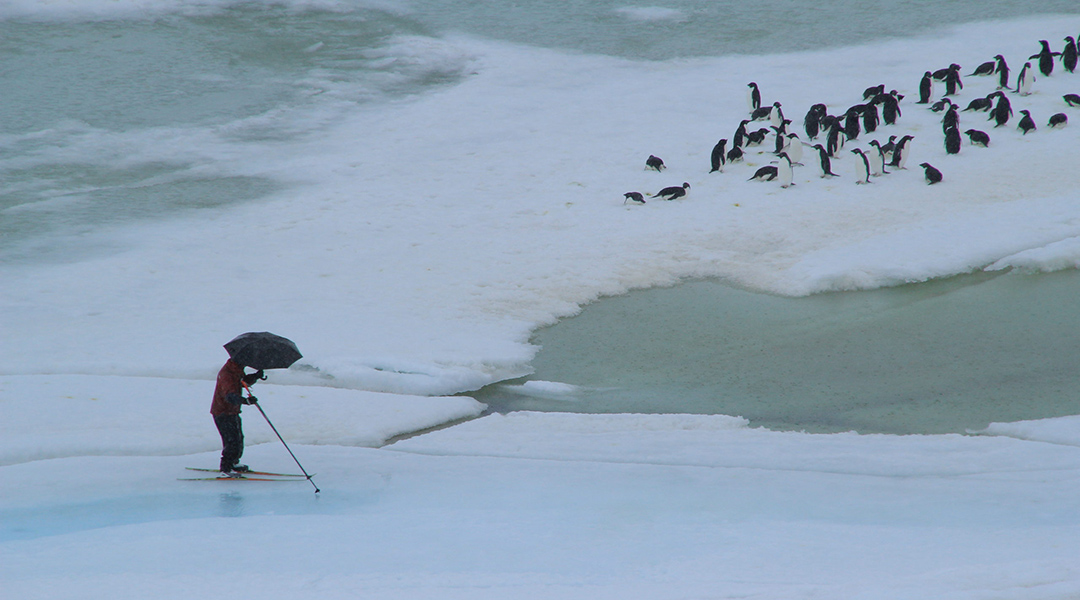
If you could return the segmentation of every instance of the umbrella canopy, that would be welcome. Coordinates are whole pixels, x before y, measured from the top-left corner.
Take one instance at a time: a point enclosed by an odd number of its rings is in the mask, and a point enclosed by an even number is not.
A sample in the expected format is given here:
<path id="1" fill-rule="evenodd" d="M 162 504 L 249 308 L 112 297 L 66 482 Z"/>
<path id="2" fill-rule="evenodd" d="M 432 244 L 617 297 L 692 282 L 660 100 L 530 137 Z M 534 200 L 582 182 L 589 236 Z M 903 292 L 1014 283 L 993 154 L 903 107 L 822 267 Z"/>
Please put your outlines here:
<path id="1" fill-rule="evenodd" d="M 238 336 L 224 345 L 232 360 L 240 365 L 256 369 L 280 369 L 287 368 L 302 357 L 295 343 L 288 339 L 268 332 L 248 332 Z"/>

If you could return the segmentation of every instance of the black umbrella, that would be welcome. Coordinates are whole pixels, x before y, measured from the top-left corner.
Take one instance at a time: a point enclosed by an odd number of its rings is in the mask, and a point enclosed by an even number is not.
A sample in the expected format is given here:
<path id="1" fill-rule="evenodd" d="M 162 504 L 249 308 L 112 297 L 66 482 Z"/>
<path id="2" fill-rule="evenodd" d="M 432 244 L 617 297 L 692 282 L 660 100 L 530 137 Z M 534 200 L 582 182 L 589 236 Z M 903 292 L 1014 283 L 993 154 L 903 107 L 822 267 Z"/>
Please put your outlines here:
<path id="1" fill-rule="evenodd" d="M 288 339 L 268 332 L 249 332 L 240 335 L 224 345 L 232 360 L 240 365 L 256 369 L 280 369 L 287 368 L 302 357 L 295 343 Z"/>

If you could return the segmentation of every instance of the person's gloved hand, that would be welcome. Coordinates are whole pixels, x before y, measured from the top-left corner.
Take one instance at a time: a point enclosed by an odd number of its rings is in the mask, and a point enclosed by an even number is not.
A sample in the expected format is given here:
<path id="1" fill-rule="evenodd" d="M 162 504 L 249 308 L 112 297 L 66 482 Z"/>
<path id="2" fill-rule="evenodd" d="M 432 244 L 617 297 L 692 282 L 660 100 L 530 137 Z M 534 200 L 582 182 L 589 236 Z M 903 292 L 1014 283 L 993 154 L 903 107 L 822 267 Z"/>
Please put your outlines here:
<path id="1" fill-rule="evenodd" d="M 249 395 L 248 397 L 244 398 L 243 404 L 249 404 L 247 405 L 256 404 L 257 402 L 257 398 L 253 396 Z"/>

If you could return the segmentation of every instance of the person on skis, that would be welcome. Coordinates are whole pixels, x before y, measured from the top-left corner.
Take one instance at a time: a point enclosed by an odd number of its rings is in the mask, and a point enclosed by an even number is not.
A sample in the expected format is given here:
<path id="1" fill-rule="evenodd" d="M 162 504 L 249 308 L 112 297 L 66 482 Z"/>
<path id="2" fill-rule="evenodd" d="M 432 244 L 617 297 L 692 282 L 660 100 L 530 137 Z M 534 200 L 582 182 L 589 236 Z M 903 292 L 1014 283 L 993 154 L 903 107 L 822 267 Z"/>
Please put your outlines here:
<path id="1" fill-rule="evenodd" d="M 258 400 L 253 396 L 244 397 L 241 392 L 245 385 L 249 386 L 266 377 L 261 369 L 253 373 L 245 374 L 244 366 L 230 358 L 219 371 L 210 411 L 222 440 L 222 449 L 220 469 L 223 476 L 235 477 L 250 469 L 245 465 L 239 464 L 244 445 L 240 414 L 242 404 L 255 404 Z"/>

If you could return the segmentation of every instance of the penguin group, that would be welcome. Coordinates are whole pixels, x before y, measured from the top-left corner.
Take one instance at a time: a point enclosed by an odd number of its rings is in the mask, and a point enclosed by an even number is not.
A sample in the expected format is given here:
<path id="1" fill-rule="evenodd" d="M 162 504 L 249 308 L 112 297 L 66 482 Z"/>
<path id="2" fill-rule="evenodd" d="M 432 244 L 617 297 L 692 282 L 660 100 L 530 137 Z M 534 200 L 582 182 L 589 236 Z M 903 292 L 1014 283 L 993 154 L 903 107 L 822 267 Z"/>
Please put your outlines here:
<path id="1" fill-rule="evenodd" d="M 769 164 L 756 167 L 746 181 L 777 183 L 784 189 L 794 186 L 793 168 L 803 166 L 804 149 L 811 151 L 812 160 L 807 161 L 820 178 L 842 177 L 834 169 L 834 162 L 844 156 L 854 159 L 853 171 L 855 184 L 870 184 L 875 179 L 905 168 L 913 149 L 914 135 L 889 135 L 887 141 L 871 140 L 865 146 L 842 153 L 845 145 L 854 145 L 862 137 L 898 123 L 902 115 L 901 103 L 905 95 L 880 83 L 864 90 L 860 101 L 833 115 L 825 103 L 812 104 L 802 120 L 805 142 L 794 129 L 780 101 L 766 102 L 757 81 L 746 85 L 747 112 L 729 138 L 720 138 L 709 153 L 710 173 L 722 173 L 733 164 L 747 162 L 751 156 L 768 154 Z M 1062 51 L 1054 51 L 1047 40 L 1039 40 L 1040 50 L 1029 57 L 1013 79 L 1005 57 L 999 54 L 979 65 L 962 77 L 962 66 L 955 62 L 943 68 L 926 70 L 918 83 L 918 103 L 941 115 L 941 128 L 946 155 L 960 155 L 965 135 L 969 146 L 987 148 L 991 145 L 990 134 L 977 128 L 961 128 L 961 115 L 981 113 L 994 128 L 1006 126 L 1017 113 L 1021 116 L 1016 128 L 1025 136 L 1040 129 L 1029 107 L 1015 111 L 1007 92 L 1024 99 L 1033 93 L 1037 76 L 1049 77 L 1059 61 L 1064 72 L 1075 73 L 1078 57 L 1077 38 L 1068 36 Z M 963 77 L 995 78 L 996 86 L 988 94 L 972 100 L 963 108 L 953 100 L 964 91 Z M 655 198 L 673 200 L 687 197 L 691 185 L 685 182 L 650 195 Z M 945 181 L 942 172 L 927 162 L 921 162 L 924 180 L 929 186 Z M 1065 127 L 1069 116 L 1061 111 L 1051 116 L 1045 125 L 1051 129 Z M 646 169 L 663 171 L 666 167 L 661 159 L 650 154 L 646 162 Z M 1063 98 L 1066 107 L 1080 107 L 1080 94 L 1065 94 Z M 645 204 L 645 196 L 638 192 L 627 192 L 624 202 Z M 765 146 L 771 136 L 771 150 L 753 149 Z M 941 97 L 935 101 L 935 91 L 941 91 Z"/>

